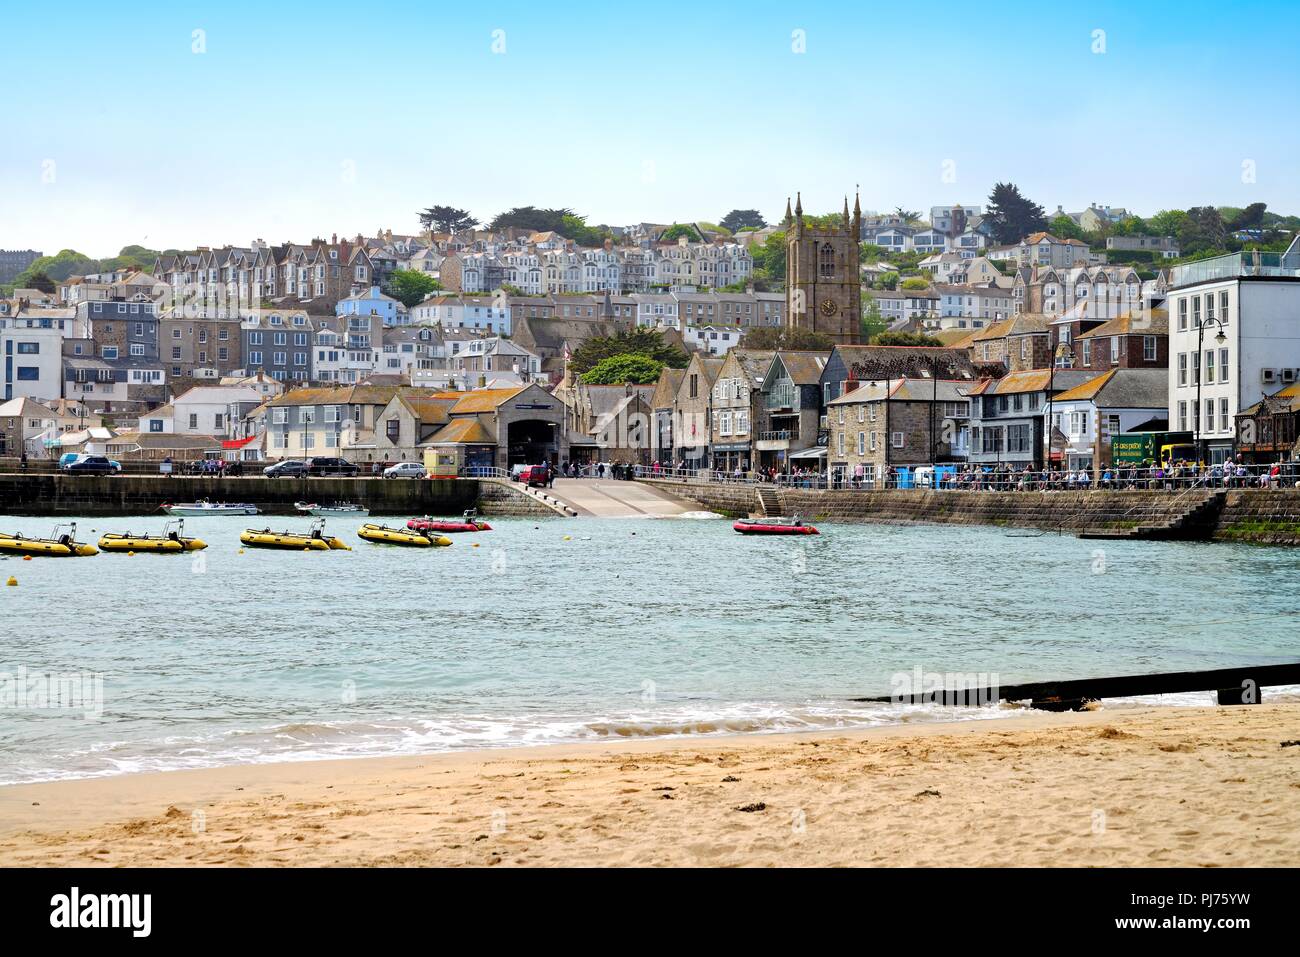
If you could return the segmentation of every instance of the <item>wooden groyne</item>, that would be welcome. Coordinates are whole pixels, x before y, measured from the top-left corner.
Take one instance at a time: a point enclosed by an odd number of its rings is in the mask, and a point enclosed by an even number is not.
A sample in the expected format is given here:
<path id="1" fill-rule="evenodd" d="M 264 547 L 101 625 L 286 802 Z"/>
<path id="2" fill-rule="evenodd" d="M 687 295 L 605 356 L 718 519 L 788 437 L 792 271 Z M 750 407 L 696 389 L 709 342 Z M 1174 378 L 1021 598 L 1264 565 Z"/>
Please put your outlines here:
<path id="1" fill-rule="evenodd" d="M 1300 685 L 1300 662 L 1209 670 L 1077 679 L 1018 684 L 971 687 L 949 686 L 900 695 L 853 698 L 855 702 L 878 703 L 961 705 L 1001 701 L 1029 701 L 1032 707 L 1054 711 L 1077 710 L 1090 702 L 1106 699 L 1205 691 L 1216 691 L 1218 704 L 1259 704 L 1262 689 L 1271 686 Z"/>

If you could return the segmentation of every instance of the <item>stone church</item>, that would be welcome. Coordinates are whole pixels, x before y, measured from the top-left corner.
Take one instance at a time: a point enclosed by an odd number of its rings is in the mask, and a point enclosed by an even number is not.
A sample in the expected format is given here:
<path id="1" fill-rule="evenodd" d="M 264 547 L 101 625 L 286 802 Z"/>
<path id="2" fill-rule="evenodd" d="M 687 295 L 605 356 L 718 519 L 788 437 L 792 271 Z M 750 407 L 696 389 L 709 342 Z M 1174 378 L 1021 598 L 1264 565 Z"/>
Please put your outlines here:
<path id="1" fill-rule="evenodd" d="M 845 198 L 842 224 L 818 225 L 805 222 L 800 195 L 792 212 L 787 200 L 786 322 L 789 327 L 805 329 L 826 335 L 836 344 L 856 344 L 860 342 L 862 309 L 859 258 L 859 239 L 861 232 L 860 200 L 856 195 L 852 217 Z"/>

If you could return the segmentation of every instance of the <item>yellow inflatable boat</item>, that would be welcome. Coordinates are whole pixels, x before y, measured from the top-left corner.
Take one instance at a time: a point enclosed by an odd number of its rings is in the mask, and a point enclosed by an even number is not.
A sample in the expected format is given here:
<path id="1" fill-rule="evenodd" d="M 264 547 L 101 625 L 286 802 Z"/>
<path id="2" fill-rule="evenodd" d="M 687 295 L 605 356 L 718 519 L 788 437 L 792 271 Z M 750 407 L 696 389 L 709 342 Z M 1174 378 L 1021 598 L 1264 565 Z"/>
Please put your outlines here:
<path id="1" fill-rule="evenodd" d="M 340 538 L 327 535 L 324 530 L 324 519 L 313 522 L 310 531 L 305 533 L 288 531 L 274 532 L 269 529 L 260 530 L 250 529 L 243 532 L 240 537 L 241 544 L 254 547 L 296 550 L 351 550 Z"/>
<path id="2" fill-rule="evenodd" d="M 129 533 L 105 533 L 99 540 L 99 548 L 106 552 L 129 552 L 176 553 L 201 550 L 207 547 L 205 542 L 197 538 L 184 536 L 184 521 L 168 522 L 161 535 L 133 535 Z"/>
<path id="3" fill-rule="evenodd" d="M 66 526 L 56 526 L 49 539 L 24 537 L 21 533 L 0 533 L 0 552 L 30 556 L 63 557 L 83 557 L 97 555 L 99 550 L 87 543 L 80 543 L 75 540 L 76 523 Z M 61 531 L 66 527 L 68 531 Z"/>
<path id="4" fill-rule="evenodd" d="M 423 534 L 405 529 L 367 523 L 358 530 L 358 535 L 363 539 L 373 542 L 420 547 L 439 546 L 450 546 L 453 540 L 445 536 Z"/>

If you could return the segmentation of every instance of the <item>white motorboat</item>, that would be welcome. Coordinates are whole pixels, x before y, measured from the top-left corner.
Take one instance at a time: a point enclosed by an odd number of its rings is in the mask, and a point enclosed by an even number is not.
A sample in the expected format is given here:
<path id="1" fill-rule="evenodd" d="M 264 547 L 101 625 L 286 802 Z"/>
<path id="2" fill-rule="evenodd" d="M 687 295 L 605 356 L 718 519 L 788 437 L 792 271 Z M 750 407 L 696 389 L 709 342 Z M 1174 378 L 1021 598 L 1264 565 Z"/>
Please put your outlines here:
<path id="1" fill-rule="evenodd" d="M 252 515 L 259 514 L 259 510 L 255 505 L 244 503 L 215 503 L 204 500 L 199 502 L 170 504 L 165 504 L 160 507 L 171 516 Z"/>
<path id="2" fill-rule="evenodd" d="M 322 505 L 313 503 L 297 502 L 294 506 L 300 514 L 310 515 L 320 517 L 329 517 L 333 516 L 346 517 L 368 517 L 369 509 L 353 503 L 334 503 L 327 505 Z"/>

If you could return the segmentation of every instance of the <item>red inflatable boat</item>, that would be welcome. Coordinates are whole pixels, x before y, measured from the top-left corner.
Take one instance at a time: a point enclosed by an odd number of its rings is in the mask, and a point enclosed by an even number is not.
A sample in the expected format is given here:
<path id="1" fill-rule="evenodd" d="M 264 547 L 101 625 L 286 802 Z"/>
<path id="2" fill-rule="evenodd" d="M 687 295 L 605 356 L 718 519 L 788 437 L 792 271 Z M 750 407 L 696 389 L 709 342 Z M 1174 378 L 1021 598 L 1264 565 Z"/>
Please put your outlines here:
<path id="1" fill-rule="evenodd" d="M 733 526 L 734 530 L 742 534 L 755 535 L 814 535 L 819 534 L 818 529 L 813 526 L 805 524 L 798 519 L 766 518 L 764 519 L 742 519 L 735 522 Z"/>
<path id="2" fill-rule="evenodd" d="M 491 525 L 479 519 L 463 520 L 459 521 L 424 518 L 407 520 L 407 528 L 414 531 L 447 533 L 474 532 L 491 530 Z"/>

